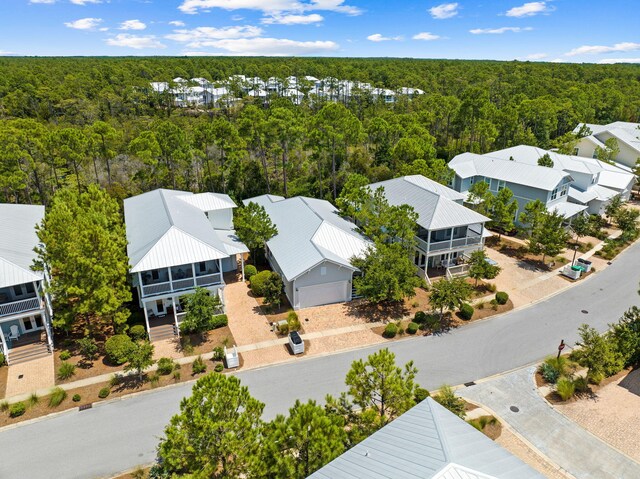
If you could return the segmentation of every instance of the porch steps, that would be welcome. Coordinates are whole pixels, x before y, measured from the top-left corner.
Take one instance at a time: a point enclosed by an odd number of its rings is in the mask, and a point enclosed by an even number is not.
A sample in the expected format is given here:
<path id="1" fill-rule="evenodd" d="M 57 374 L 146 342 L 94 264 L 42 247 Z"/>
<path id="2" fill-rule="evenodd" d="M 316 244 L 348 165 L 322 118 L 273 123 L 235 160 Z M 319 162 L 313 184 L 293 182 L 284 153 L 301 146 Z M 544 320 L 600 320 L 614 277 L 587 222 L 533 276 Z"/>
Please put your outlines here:
<path id="1" fill-rule="evenodd" d="M 37 342 L 14 349 L 9 352 L 9 365 L 12 366 L 43 357 L 51 354 L 45 342 Z"/>
<path id="2" fill-rule="evenodd" d="M 176 335 L 175 326 L 172 322 L 172 324 L 167 324 L 155 326 L 152 326 L 149 333 L 150 341 L 158 341 L 168 339 L 173 339 Z"/>

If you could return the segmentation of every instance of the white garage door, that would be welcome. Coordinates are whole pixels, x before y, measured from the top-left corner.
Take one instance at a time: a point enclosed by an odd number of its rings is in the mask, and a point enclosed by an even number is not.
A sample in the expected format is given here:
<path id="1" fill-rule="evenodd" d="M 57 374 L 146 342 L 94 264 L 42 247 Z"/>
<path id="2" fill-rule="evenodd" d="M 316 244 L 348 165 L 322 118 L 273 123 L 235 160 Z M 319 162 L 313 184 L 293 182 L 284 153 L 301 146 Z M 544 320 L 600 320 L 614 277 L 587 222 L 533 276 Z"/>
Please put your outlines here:
<path id="1" fill-rule="evenodd" d="M 342 302 L 349 300 L 349 285 L 348 281 L 341 281 L 304 287 L 300 287 L 297 292 L 298 308 L 304 308 L 321 305 Z"/>

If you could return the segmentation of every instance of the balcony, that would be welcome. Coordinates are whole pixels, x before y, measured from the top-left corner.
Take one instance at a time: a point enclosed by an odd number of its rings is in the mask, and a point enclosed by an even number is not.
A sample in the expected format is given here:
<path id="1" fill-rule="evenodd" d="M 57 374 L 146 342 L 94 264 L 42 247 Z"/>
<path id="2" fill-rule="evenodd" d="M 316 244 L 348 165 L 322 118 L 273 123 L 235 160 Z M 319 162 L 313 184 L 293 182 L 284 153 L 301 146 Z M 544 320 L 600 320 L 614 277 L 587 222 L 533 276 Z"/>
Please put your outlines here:
<path id="1" fill-rule="evenodd" d="M 168 281 L 144 285 L 142 285 L 142 296 L 145 297 L 160 295 L 168 293 L 193 289 L 196 287 L 202 287 L 214 285 L 222 283 L 222 273 L 214 273 L 205 275 L 180 279 L 176 279 L 172 281 Z"/>
<path id="2" fill-rule="evenodd" d="M 18 314 L 29 311 L 41 309 L 42 305 L 40 300 L 38 297 L 34 297 L 23 300 L 8 303 L 4 303 L 0 304 L 0 317 Z"/>
<path id="3" fill-rule="evenodd" d="M 417 237 L 417 244 L 420 249 L 427 253 L 457 249 L 481 244 L 482 240 L 482 235 L 471 235 L 468 236 L 451 240 L 446 240 L 429 243 L 421 238 Z"/>

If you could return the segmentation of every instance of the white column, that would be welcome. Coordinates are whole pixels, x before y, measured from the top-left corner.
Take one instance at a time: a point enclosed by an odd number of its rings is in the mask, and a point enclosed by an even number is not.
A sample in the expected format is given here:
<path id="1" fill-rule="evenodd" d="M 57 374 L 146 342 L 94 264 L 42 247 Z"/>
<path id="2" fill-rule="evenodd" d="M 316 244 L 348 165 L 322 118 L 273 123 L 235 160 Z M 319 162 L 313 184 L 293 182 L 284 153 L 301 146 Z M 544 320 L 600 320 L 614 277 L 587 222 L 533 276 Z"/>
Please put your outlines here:
<path id="1" fill-rule="evenodd" d="M 147 333 L 150 340 L 150 329 L 146 304 L 145 302 L 142 302 L 145 321 L 147 329 Z"/>
<path id="2" fill-rule="evenodd" d="M 245 282 L 245 268 L 244 257 L 244 253 L 242 253 L 241 256 L 241 261 L 242 277 L 242 281 Z"/>
<path id="3" fill-rule="evenodd" d="M 176 333 L 178 336 L 179 338 L 179 327 L 177 313 L 176 305 L 175 301 L 175 297 L 172 297 L 172 303 L 174 316 L 174 320 L 176 328 Z"/>
<path id="4" fill-rule="evenodd" d="M 172 280 L 171 267 L 169 267 L 167 268 L 168 272 L 168 276 L 171 288 L 172 292 L 173 291 L 173 287 Z"/>
<path id="5" fill-rule="evenodd" d="M 220 276 L 220 280 L 221 284 L 224 284 L 223 274 L 222 265 L 221 259 L 218 259 L 219 271 Z"/>
<path id="6" fill-rule="evenodd" d="M 197 287 L 196 276 L 195 271 L 195 263 L 192 263 L 192 272 L 194 288 Z"/>
<path id="7" fill-rule="evenodd" d="M 2 327 L 0 326 L 0 338 L 2 345 L 3 352 L 5 357 L 5 360 L 8 364 L 9 358 L 9 351 L 7 347 L 6 341 Z"/>
<path id="8" fill-rule="evenodd" d="M 143 303 L 142 298 L 144 295 L 144 288 L 142 280 L 141 272 L 138 272 L 138 277 L 140 292 L 140 302 L 144 308 L 144 301 Z"/>
<path id="9" fill-rule="evenodd" d="M 450 245 L 449 249 L 452 249 L 453 247 L 453 240 L 454 232 L 454 228 L 451 228 L 450 241 Z"/>

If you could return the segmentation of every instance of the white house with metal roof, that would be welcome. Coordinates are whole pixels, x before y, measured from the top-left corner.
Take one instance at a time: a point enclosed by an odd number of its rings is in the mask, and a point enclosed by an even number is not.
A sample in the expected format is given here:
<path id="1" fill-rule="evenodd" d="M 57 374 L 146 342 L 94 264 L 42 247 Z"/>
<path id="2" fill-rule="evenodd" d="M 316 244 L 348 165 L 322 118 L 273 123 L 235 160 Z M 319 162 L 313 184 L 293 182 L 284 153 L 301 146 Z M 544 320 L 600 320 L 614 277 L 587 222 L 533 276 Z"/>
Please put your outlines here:
<path id="1" fill-rule="evenodd" d="M 271 220 L 278 230 L 278 234 L 269 240 L 266 245 L 266 256 L 273 270 L 279 273 L 282 278 L 286 295 L 294 310 L 326 304 L 350 301 L 354 294 L 352 282 L 354 274 L 358 274 L 358 269 L 351 265 L 351 258 L 361 256 L 372 243 L 359 233 L 355 225 L 341 217 L 335 207 L 325 200 L 303 197 L 285 198 L 272 195 L 264 195 L 244 200 L 245 205 L 254 202 L 264 207 Z"/>
<path id="2" fill-rule="evenodd" d="M 469 424 L 446 409 L 430 397 L 414 407 L 311 475 L 309 479 L 508 479 L 543 479 L 543 476 Z"/>
<path id="3" fill-rule="evenodd" d="M 138 295 L 139 305 L 144 311 L 146 325 L 150 332 L 155 325 L 166 326 L 164 318 L 168 316 L 174 333 L 178 335 L 178 327 L 182 314 L 181 297 L 193 293 L 196 287 L 202 287 L 223 298 L 224 281 L 223 272 L 238 270 L 238 259 L 244 272 L 244 255 L 249 250 L 235 235 L 233 228 L 233 209 L 237 206 L 228 195 L 216 193 L 200 193 L 158 189 L 124 200 L 124 211 L 128 244 L 127 248 L 133 283 Z M 157 335 L 151 339 L 161 339 Z"/>
<path id="4" fill-rule="evenodd" d="M 464 265 L 457 264 L 475 250 L 483 248 L 485 237 L 492 235 L 483 226 L 490 219 L 464 206 L 463 202 L 468 196 L 420 175 L 410 175 L 369 185 L 371 192 L 381 187 L 389 204 L 397 206 L 406 204 L 412 207 L 418 215 L 416 240 L 417 244 L 414 261 L 420 276 L 429 281 L 428 269 L 445 267 L 447 276 L 464 273 Z"/>
<path id="5" fill-rule="evenodd" d="M 574 150 L 575 155 L 583 157 L 596 158 L 597 152 L 596 147 L 605 148 L 604 143 L 611 138 L 615 139 L 619 149 L 615 161 L 622 166 L 630 169 L 635 168 L 637 162 L 640 158 L 640 123 L 636 123 L 617 121 L 605 125 L 581 123 L 574 129 L 574 133 L 580 132 L 583 127 L 588 128 L 590 134 L 580 139 L 577 143 Z"/>
<path id="6" fill-rule="evenodd" d="M 587 206 L 568 202 L 569 191 L 574 180 L 571 174 L 563 170 L 526 163 L 494 156 L 469 153 L 463 153 L 450 160 L 449 167 L 456 173 L 452 183 L 453 188 L 468 197 L 469 191 L 474 184 L 484 180 L 489 186 L 489 190 L 494 194 L 507 187 L 514 193 L 514 198 L 518 203 L 518 208 L 515 214 L 516 224 L 520 214 L 528 203 L 538 200 L 545 204 L 548 210 L 558 212 L 569 222 L 572 218 L 586 210 Z"/>
<path id="7" fill-rule="evenodd" d="M 37 256 L 34 250 L 39 244 L 35 226 L 42 222 L 45 212 L 44 206 L 34 205 L 0 204 L 0 348 L 9 364 L 14 364 L 50 354 L 53 346 L 53 337 L 51 327 L 52 310 L 50 296 L 45 292 L 46 272 L 31 269 Z"/>
<path id="8" fill-rule="evenodd" d="M 553 162 L 553 169 L 569 173 L 573 180 L 570 185 L 567 194 L 569 203 L 587 206 L 587 213 L 592 214 L 603 214 L 608 203 L 616 196 L 620 196 L 624 199 L 628 199 L 636 177 L 631 173 L 620 168 L 595 159 L 563 154 L 527 145 L 521 145 L 488 153 L 484 156 L 506 160 L 512 159 L 517 163 L 532 165 L 537 165 L 539 159 L 547 153 Z M 614 188 L 607 186 L 614 184 Z"/>

